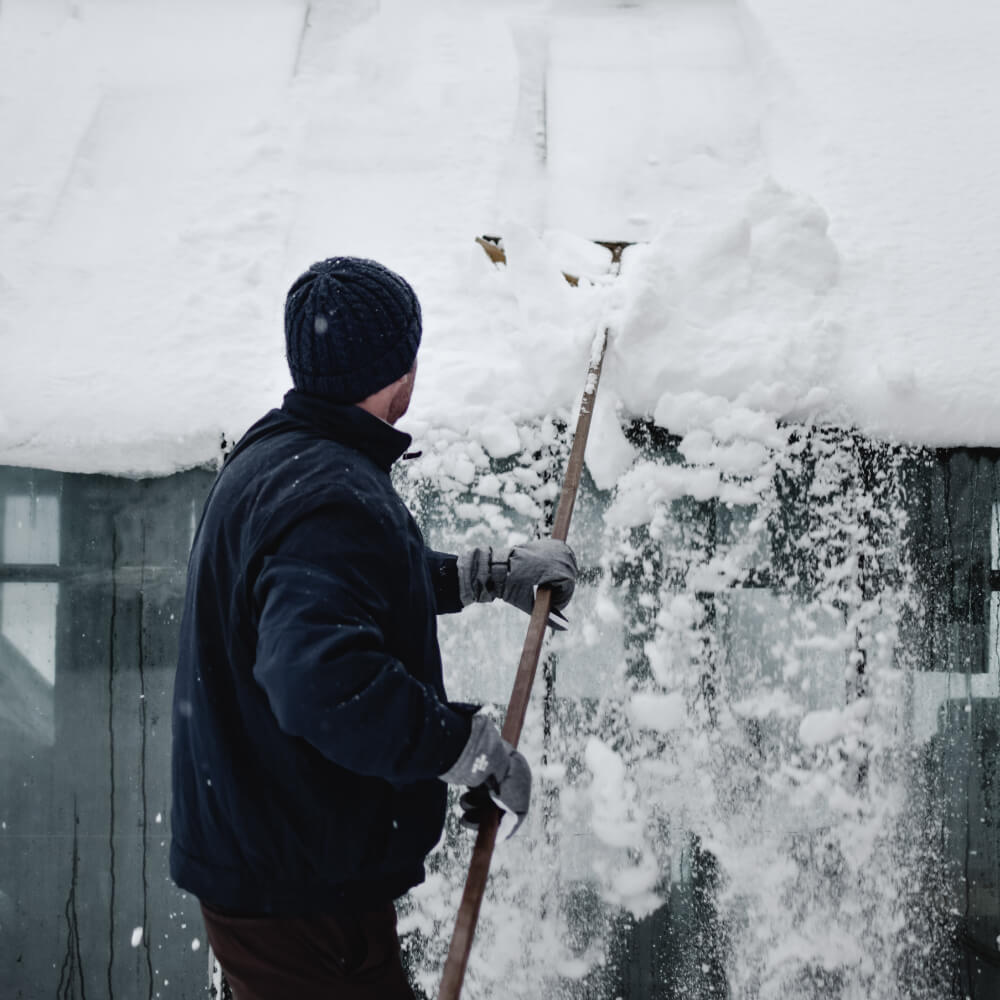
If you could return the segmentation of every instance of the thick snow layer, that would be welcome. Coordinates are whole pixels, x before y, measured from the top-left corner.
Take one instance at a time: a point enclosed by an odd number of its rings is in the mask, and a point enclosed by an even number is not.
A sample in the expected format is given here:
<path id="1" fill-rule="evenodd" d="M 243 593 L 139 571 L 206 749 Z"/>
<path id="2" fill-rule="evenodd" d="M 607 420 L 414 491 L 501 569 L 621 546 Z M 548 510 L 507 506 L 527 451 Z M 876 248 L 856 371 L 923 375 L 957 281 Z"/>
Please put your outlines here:
<path id="1" fill-rule="evenodd" d="M 949 9 L 929 0 L 881 0 L 876 4 L 853 0 L 832 5 L 813 0 L 747 0 L 757 24 L 749 34 L 770 74 L 771 107 L 762 134 L 772 173 L 779 183 L 810 194 L 831 217 L 830 233 L 845 263 L 834 329 L 835 375 L 828 380 L 840 408 L 862 427 L 903 438 L 945 444 L 997 444 L 1000 439 L 997 404 L 990 388 L 997 378 L 991 360 L 997 306 L 995 219 L 1000 211 L 998 175 L 1000 110 L 995 100 L 997 43 L 1000 39 L 1000 11 L 994 4 L 969 0 Z"/>
<path id="2" fill-rule="evenodd" d="M 0 14 L 0 462 L 90 471 L 157 473 L 207 461 L 277 399 L 288 381 L 282 357 L 281 304 L 287 284 L 311 261 L 337 252 L 375 256 L 409 277 L 424 302 L 425 344 L 410 430 L 473 429 L 490 455 L 511 453 L 519 421 L 575 407 L 595 329 L 612 323 L 605 393 L 590 464 L 597 478 L 610 483 L 631 457 L 614 427 L 616 408 L 682 422 L 686 408 L 719 400 L 768 419 L 811 417 L 853 423 L 874 433 L 936 444 L 1000 444 L 1000 408 L 990 329 L 1000 303 L 992 222 L 1000 208 L 994 55 L 1000 42 L 1000 12 L 984 0 L 967 0 L 958 11 L 931 2 L 782 0 L 667 4 L 406 2 L 306 4 L 298 0 L 79 0 L 71 4 L 5 0 Z M 589 238 L 639 240 L 611 282 L 605 252 L 582 249 Z M 470 241 L 484 231 L 506 236 L 510 267 L 500 273 Z M 579 290 L 563 287 L 560 270 L 590 277 Z"/>

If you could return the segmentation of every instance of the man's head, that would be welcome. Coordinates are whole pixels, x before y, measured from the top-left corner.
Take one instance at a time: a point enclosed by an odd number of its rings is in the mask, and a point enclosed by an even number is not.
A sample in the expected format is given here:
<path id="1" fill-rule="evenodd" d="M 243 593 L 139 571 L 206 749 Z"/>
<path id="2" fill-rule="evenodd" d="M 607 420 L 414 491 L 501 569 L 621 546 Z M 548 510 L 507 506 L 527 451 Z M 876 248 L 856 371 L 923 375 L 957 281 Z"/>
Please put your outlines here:
<path id="1" fill-rule="evenodd" d="M 360 403 L 413 373 L 422 330 L 420 305 L 413 290 L 403 278 L 373 260 L 339 256 L 315 264 L 294 282 L 285 301 L 286 356 L 295 388 L 340 403 Z M 407 384 L 412 389 L 412 376 Z"/>

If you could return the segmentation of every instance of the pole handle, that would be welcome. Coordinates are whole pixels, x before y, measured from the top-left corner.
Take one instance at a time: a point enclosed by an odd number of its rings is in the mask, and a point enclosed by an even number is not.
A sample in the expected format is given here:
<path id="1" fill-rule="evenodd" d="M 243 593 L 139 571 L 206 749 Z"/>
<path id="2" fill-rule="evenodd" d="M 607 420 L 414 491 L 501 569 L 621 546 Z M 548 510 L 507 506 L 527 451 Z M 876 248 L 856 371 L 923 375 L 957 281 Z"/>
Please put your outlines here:
<path id="1" fill-rule="evenodd" d="M 459 1000 L 487 880 L 499 823 L 499 811 L 490 807 L 480 825 L 475 844 L 438 995 L 439 1000 Z M 582 475 L 585 450 L 608 337 L 606 328 L 594 346 L 574 436 L 551 534 L 556 540 L 566 540 Z M 538 588 L 501 735 L 516 748 L 521 734 L 551 609 L 552 595 L 549 587 Z"/>

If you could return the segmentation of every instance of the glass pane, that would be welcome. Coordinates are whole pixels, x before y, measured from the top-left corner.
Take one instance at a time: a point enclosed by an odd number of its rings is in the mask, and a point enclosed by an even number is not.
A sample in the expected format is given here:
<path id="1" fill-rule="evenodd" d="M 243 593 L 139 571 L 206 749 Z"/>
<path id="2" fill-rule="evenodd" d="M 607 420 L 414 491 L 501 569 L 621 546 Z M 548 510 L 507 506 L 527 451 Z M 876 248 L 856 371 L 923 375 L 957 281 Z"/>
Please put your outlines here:
<path id="1" fill-rule="evenodd" d="M 55 682 L 56 618 L 60 585 L 53 583 L 3 583 L 0 587 L 0 633 L 50 686 Z"/>
<path id="2" fill-rule="evenodd" d="M 174 997 L 190 1000 L 208 995 L 208 954 L 197 905 L 174 887 L 168 876 L 170 711 L 176 641 L 193 509 L 199 509 L 214 475 L 201 470 L 160 480 L 135 482 L 100 476 L 57 476 L 26 470 L 0 469 L 4 559 L 0 567 L 0 964 L 0 997 Z M 45 580 L 46 566 L 59 580 Z"/>
<path id="3" fill-rule="evenodd" d="M 4 504 L 3 533 L 3 562 L 14 564 L 58 564 L 60 548 L 59 498 L 51 495 L 7 495 Z"/>

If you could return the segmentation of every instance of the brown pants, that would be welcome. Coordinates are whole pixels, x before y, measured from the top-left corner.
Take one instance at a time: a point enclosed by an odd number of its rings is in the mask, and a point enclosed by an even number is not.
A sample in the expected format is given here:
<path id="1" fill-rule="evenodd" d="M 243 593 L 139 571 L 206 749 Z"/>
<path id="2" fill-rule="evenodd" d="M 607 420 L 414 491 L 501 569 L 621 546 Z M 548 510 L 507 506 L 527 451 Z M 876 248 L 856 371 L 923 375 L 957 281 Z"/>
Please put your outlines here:
<path id="1" fill-rule="evenodd" d="M 402 966 L 394 905 L 389 903 L 373 911 L 347 915 L 321 915 L 288 918 L 236 916 L 201 904 L 209 942 L 237 1000 L 415 1000 Z"/>

